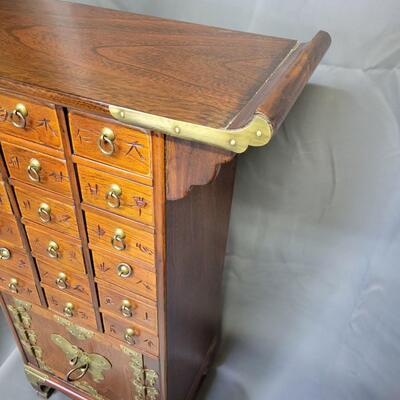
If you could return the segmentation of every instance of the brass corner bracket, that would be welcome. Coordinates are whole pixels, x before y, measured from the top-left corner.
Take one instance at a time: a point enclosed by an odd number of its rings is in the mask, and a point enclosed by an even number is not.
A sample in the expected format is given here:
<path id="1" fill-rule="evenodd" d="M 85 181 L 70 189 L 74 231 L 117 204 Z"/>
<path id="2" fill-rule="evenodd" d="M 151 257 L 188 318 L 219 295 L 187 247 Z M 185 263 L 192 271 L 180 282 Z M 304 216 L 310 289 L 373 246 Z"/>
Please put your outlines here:
<path id="1" fill-rule="evenodd" d="M 161 132 L 167 135 L 191 141 L 194 141 L 218 147 L 237 153 L 243 153 L 250 146 L 260 147 L 266 145 L 270 140 L 273 133 L 273 129 L 271 124 L 267 117 L 259 113 L 255 114 L 251 122 L 243 128 L 235 129 L 219 129 L 171 119 L 124 108 L 110 105 L 109 110 L 112 116 L 119 121 L 135 126 L 149 129 Z"/>

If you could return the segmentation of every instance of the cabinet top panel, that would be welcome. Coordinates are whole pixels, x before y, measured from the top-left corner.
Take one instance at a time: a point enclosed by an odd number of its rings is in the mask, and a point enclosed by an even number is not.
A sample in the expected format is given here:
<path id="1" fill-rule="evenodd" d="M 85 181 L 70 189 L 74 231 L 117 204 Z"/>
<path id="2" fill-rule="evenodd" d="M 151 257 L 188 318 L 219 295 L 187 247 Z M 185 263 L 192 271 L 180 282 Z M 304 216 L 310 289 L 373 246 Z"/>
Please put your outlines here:
<path id="1" fill-rule="evenodd" d="M 93 110 L 103 111 L 110 104 L 170 118 L 218 128 L 226 127 L 252 100 L 263 85 L 296 45 L 296 41 L 222 29 L 53 0 L 0 0 L 0 87 L 8 89 L 12 87 L 31 94 L 32 87 L 36 88 L 37 96 L 61 102 L 69 106 L 90 105 Z"/>

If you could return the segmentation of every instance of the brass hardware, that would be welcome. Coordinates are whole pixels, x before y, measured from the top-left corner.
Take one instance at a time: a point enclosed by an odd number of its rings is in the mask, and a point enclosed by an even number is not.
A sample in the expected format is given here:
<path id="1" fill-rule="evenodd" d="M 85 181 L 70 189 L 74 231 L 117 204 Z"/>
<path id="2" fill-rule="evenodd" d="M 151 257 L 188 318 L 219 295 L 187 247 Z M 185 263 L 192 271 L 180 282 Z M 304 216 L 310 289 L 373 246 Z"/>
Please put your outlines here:
<path id="1" fill-rule="evenodd" d="M 48 256 L 51 258 L 55 259 L 59 258 L 59 246 L 55 241 L 51 241 L 48 243 L 47 252 Z"/>
<path id="2" fill-rule="evenodd" d="M 131 276 L 133 272 L 132 268 L 129 264 L 125 263 L 119 263 L 117 266 L 117 272 L 119 277 L 123 278 L 127 278 Z"/>
<path id="3" fill-rule="evenodd" d="M 129 300 L 123 300 L 121 306 L 120 311 L 121 309 L 121 314 L 125 317 L 129 318 L 132 317 L 133 313 L 132 308 L 133 310 L 133 307 Z"/>
<path id="4" fill-rule="evenodd" d="M 57 285 L 59 289 L 64 290 L 68 288 L 67 278 L 66 274 L 61 272 L 62 273 L 59 273 L 57 278 L 56 281 L 56 285 Z"/>
<path id="5" fill-rule="evenodd" d="M 49 378 L 49 376 L 41 371 L 33 368 L 28 365 L 24 365 L 24 371 L 27 378 L 29 382 L 42 398 L 47 399 L 51 394 L 53 390 L 50 386 L 46 386 L 46 382 Z"/>
<path id="6" fill-rule="evenodd" d="M 220 129 L 203 126 L 187 122 L 174 120 L 168 118 L 110 105 L 109 108 L 110 113 L 115 119 L 131 125 L 138 126 L 164 133 L 164 134 L 188 140 L 195 141 L 219 147 L 237 153 L 242 153 L 250 146 L 265 146 L 270 140 L 273 133 L 273 128 L 270 122 L 266 116 L 260 113 L 256 113 L 250 123 L 244 127 L 239 129 L 234 129 L 224 128 Z"/>
<path id="7" fill-rule="evenodd" d="M 41 165 L 40 161 L 34 158 L 32 158 L 29 163 L 27 170 L 28 176 L 31 181 L 36 182 L 40 182 L 40 177 Z"/>
<path id="8" fill-rule="evenodd" d="M 41 203 L 38 209 L 38 213 L 40 220 L 44 223 L 49 223 L 51 220 L 51 209 L 49 205 L 45 203 Z"/>
<path id="9" fill-rule="evenodd" d="M 114 143 L 115 139 L 115 135 L 113 131 L 109 128 L 105 127 L 102 130 L 97 142 L 98 147 L 103 154 L 107 156 L 110 156 L 114 154 L 115 150 L 115 145 Z"/>
<path id="10" fill-rule="evenodd" d="M 124 338 L 127 343 L 131 345 L 135 344 L 135 342 L 136 342 L 134 338 L 139 335 L 139 332 L 136 330 L 131 328 L 127 328 L 125 332 Z"/>
<path id="11" fill-rule="evenodd" d="M 111 241 L 113 247 L 117 250 L 122 251 L 126 249 L 126 245 L 125 240 L 126 236 L 123 230 L 121 229 L 116 229 L 113 237 Z"/>
<path id="12" fill-rule="evenodd" d="M 87 363 L 82 366 L 75 367 L 68 372 L 66 376 L 66 380 L 69 382 L 73 382 L 81 379 L 85 375 L 89 368 L 89 364 Z M 73 376 L 76 371 L 80 371 L 78 375 L 74 376 Z"/>
<path id="13" fill-rule="evenodd" d="M 18 293 L 19 289 L 18 288 L 18 280 L 15 278 L 11 278 L 9 282 L 8 287 L 13 293 Z"/>
<path id="14" fill-rule="evenodd" d="M 17 128 L 18 128 L 22 129 L 26 127 L 26 118 L 28 114 L 28 111 L 24 104 L 20 103 L 18 103 L 15 107 L 15 108 L 11 114 L 11 121 L 13 125 Z"/>
<path id="15" fill-rule="evenodd" d="M 73 317 L 74 315 L 74 305 L 71 303 L 69 302 L 65 304 L 63 311 L 64 315 L 68 317 Z"/>
<path id="16" fill-rule="evenodd" d="M 61 325 L 65 327 L 67 331 L 75 337 L 80 340 L 86 340 L 91 339 L 95 337 L 95 333 L 90 331 L 87 329 L 74 324 L 74 323 L 57 315 L 53 315 L 54 320 Z"/>
<path id="17" fill-rule="evenodd" d="M 109 192 L 106 194 L 106 198 L 108 206 L 112 208 L 119 208 L 121 205 L 121 200 L 120 198 L 122 194 L 122 190 L 119 185 L 115 184 L 111 184 Z"/>
<path id="18" fill-rule="evenodd" d="M 11 257 L 11 253 L 9 249 L 5 248 L 0 248 L 0 260 L 9 260 Z"/>

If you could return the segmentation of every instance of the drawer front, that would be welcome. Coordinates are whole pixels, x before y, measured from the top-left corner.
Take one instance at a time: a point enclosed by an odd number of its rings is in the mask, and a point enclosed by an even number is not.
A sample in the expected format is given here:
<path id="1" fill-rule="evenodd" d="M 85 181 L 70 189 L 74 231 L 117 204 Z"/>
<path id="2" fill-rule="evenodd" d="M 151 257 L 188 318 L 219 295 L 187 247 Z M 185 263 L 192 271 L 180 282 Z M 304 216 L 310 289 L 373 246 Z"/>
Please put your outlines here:
<path id="1" fill-rule="evenodd" d="M 157 296 L 156 279 L 156 274 L 141 267 L 129 260 L 124 259 L 103 251 L 98 251 L 92 250 L 96 278 L 100 280 L 118 285 L 129 291 L 143 295 L 148 298 L 156 300 Z"/>
<path id="2" fill-rule="evenodd" d="M 158 331 L 157 312 L 155 304 L 152 305 L 145 301 L 146 300 L 132 294 L 128 294 L 124 293 L 120 290 L 117 291 L 109 288 L 108 286 L 104 286 L 99 284 L 98 288 L 100 303 L 102 310 L 116 315 L 125 319 L 127 322 L 137 324 L 148 329 L 156 335 Z"/>
<path id="3" fill-rule="evenodd" d="M 49 227 L 63 233 L 79 238 L 79 234 L 75 214 L 75 210 L 74 206 L 66 201 L 62 201 L 56 200 L 43 191 L 34 191 L 15 187 L 16 194 L 20 210 L 24 218 L 37 223 L 41 225 Z"/>
<path id="4" fill-rule="evenodd" d="M 59 193 L 72 198 L 69 178 L 65 161 L 42 153 L 7 143 L 2 144 L 7 166 L 11 177 L 34 186 Z"/>
<path id="5" fill-rule="evenodd" d="M 70 121 L 72 140 L 75 154 L 90 159 L 140 174 L 146 176 L 151 176 L 151 136 L 133 129 L 129 128 L 104 120 L 91 118 L 78 114 L 70 113 L 69 117 Z"/>
<path id="6" fill-rule="evenodd" d="M 111 252 L 115 255 L 121 256 L 132 256 L 148 263 L 154 266 L 154 234 L 143 231 L 134 226 L 116 222 L 110 219 L 105 215 L 96 214 L 86 211 L 87 228 L 89 237 L 89 241 L 92 245 L 103 248 Z"/>
<path id="7" fill-rule="evenodd" d="M 36 304 L 40 304 L 40 300 L 33 280 L 22 277 L 16 274 L 13 274 L 6 270 L 0 268 L 0 290 L 10 294 L 19 296 L 27 300 Z"/>
<path id="8" fill-rule="evenodd" d="M 53 231 L 35 227 L 32 225 L 27 225 L 26 229 L 33 255 L 44 260 L 53 268 L 58 269 L 62 266 L 66 266 L 74 269 L 80 272 L 85 272 L 82 250 L 80 241 L 60 234 Z"/>
<path id="9" fill-rule="evenodd" d="M 12 211 L 7 192 L 6 191 L 4 182 L 0 181 L 0 213 L 3 213 L 12 214 Z"/>
<path id="10" fill-rule="evenodd" d="M 60 291 L 52 289 L 42 284 L 48 303 L 49 309 L 63 315 L 63 317 L 78 324 L 83 324 L 92 328 L 95 329 L 97 328 L 94 311 L 91 305 L 80 300 L 66 293 L 60 293 Z"/>
<path id="11" fill-rule="evenodd" d="M 122 341 L 127 345 L 131 346 L 131 347 L 155 356 L 159 356 L 159 345 L 157 336 L 142 328 L 138 325 L 103 313 L 103 317 L 105 333 L 113 337 Z"/>
<path id="12" fill-rule="evenodd" d="M 91 296 L 88 279 L 86 275 L 78 274 L 62 267 L 57 269 L 46 263 L 38 260 L 37 264 L 40 272 L 41 282 L 51 288 L 76 297 L 88 302 L 91 302 Z"/>
<path id="13" fill-rule="evenodd" d="M 24 276 L 32 281 L 33 281 L 33 278 L 31 266 L 29 259 L 21 249 L 14 245 L 2 245 L 0 242 L 0 270 L 6 270 L 12 274 L 16 274 Z"/>
<path id="14" fill-rule="evenodd" d="M 56 113 L 54 106 L 40 104 L 23 99 L 6 95 L 0 92 L 0 132 L 9 134 L 58 149 L 62 148 L 61 136 Z M 24 105 L 25 111 L 23 107 L 17 105 Z"/>
<path id="15" fill-rule="evenodd" d="M 152 188 L 145 185 L 134 182 L 134 181 L 119 177 L 90 168 L 78 165 L 78 172 L 80 181 L 82 196 L 85 203 L 101 208 L 126 217 L 149 225 L 153 225 L 153 192 Z"/>
<path id="16" fill-rule="evenodd" d="M 10 215 L 0 215 L 0 247 L 4 247 L 7 244 L 12 244 L 24 250 L 21 239 L 17 223 L 14 217 Z"/>

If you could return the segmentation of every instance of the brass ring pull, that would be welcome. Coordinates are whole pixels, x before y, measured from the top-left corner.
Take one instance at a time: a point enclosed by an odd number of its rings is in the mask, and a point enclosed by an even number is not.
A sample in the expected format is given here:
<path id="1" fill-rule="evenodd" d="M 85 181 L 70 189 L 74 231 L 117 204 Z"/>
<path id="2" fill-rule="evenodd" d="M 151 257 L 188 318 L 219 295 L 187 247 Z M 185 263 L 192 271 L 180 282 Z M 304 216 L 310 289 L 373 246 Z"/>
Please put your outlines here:
<path id="1" fill-rule="evenodd" d="M 63 311 L 64 315 L 71 318 L 74 316 L 74 305 L 72 303 L 68 302 L 69 303 L 66 303 L 64 308 Z"/>
<path id="2" fill-rule="evenodd" d="M 11 278 L 9 284 L 8 283 L 8 288 L 14 293 L 18 293 L 19 289 L 18 288 L 18 280 L 15 278 Z"/>
<path id="3" fill-rule="evenodd" d="M 119 185 L 113 184 L 112 184 L 108 193 L 107 191 L 106 197 L 107 203 L 109 207 L 114 208 L 119 208 L 121 205 L 121 198 L 122 190 Z"/>
<path id="4" fill-rule="evenodd" d="M 113 155 L 115 151 L 115 145 L 114 143 L 115 139 L 115 135 L 113 131 L 109 128 L 106 127 L 101 130 L 101 133 L 97 141 L 97 145 L 100 150 L 104 155 L 109 156 Z"/>
<path id="5" fill-rule="evenodd" d="M 119 263 L 117 266 L 117 270 L 118 276 L 122 278 L 126 278 L 130 277 L 133 273 L 133 269 L 132 268 L 129 264 L 125 263 Z"/>
<path id="6" fill-rule="evenodd" d="M 133 316 L 133 310 L 132 312 L 133 307 L 129 300 L 123 300 L 122 303 L 120 310 L 122 315 L 127 318 L 129 318 Z"/>
<path id="7" fill-rule="evenodd" d="M 134 329 L 130 328 L 129 328 L 127 329 L 126 329 L 124 337 L 125 340 L 128 344 L 132 345 L 136 344 L 136 342 L 135 337 L 139 335 L 138 331 Z"/>
<path id="8" fill-rule="evenodd" d="M 48 256 L 51 258 L 55 259 L 59 258 L 59 247 L 57 243 L 53 241 L 50 241 L 48 245 L 47 252 Z"/>
<path id="9" fill-rule="evenodd" d="M 36 182 L 40 182 L 40 175 L 41 165 L 39 161 L 39 160 L 32 158 L 34 159 L 31 159 L 27 169 L 28 176 L 31 181 Z"/>
<path id="10" fill-rule="evenodd" d="M 56 280 L 56 284 L 59 289 L 64 290 L 68 288 L 67 278 L 66 274 L 61 272 L 62 273 L 59 273 L 57 278 Z"/>
<path id="11" fill-rule="evenodd" d="M 113 247 L 117 250 L 122 251 L 126 249 L 126 245 L 125 240 L 126 236 L 123 230 L 121 229 L 116 229 L 115 233 L 111 241 Z"/>
<path id="12" fill-rule="evenodd" d="M 40 220 L 44 223 L 49 223 L 51 220 L 51 209 L 49 205 L 45 203 L 41 203 L 38 209 L 38 213 Z"/>
<path id="13" fill-rule="evenodd" d="M 11 115 L 11 121 L 14 127 L 21 129 L 25 128 L 26 126 L 26 118 L 28 114 L 27 108 L 22 104 L 20 103 L 18 104 L 17 104 Z"/>
<path id="14" fill-rule="evenodd" d="M 78 380 L 84 377 L 89 368 L 89 363 L 87 363 L 81 366 L 71 369 L 67 374 L 65 379 L 69 382 L 79 381 Z M 74 376 L 74 374 L 78 371 L 80 371 L 78 375 Z"/>
<path id="15" fill-rule="evenodd" d="M 9 249 L 5 248 L 0 248 L 0 260 L 9 260 L 11 257 L 11 253 Z"/>

